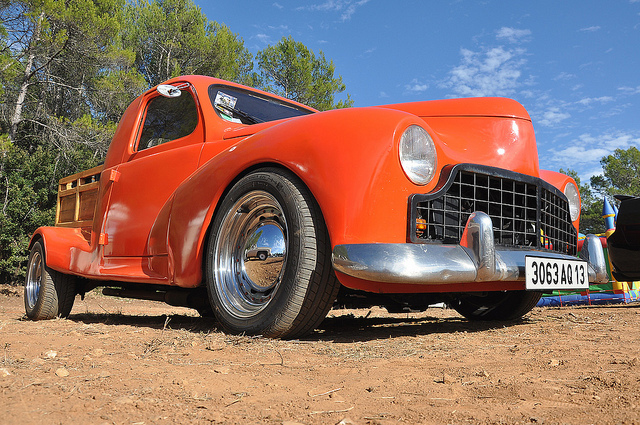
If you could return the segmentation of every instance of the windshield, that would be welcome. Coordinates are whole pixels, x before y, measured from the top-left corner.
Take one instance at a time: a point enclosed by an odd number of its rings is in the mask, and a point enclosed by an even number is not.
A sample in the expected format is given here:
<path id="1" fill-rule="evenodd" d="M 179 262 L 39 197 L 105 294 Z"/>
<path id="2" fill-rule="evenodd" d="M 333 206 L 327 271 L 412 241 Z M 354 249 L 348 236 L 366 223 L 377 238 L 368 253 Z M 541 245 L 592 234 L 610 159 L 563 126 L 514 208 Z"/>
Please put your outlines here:
<path id="1" fill-rule="evenodd" d="M 245 124 L 252 124 L 271 121 L 305 115 L 313 113 L 313 111 L 253 92 L 227 86 L 215 85 L 209 86 L 209 94 L 210 100 L 216 111 L 223 119 L 234 122 Z"/>

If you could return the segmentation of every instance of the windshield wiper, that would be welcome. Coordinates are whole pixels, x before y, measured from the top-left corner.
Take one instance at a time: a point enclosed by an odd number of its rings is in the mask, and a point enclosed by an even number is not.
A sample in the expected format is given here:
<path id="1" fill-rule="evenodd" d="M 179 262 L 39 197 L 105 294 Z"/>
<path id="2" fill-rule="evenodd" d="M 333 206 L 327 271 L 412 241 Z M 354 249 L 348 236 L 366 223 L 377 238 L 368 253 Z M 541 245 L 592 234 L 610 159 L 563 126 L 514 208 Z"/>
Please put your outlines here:
<path id="1" fill-rule="evenodd" d="M 215 107 L 220 111 L 228 115 L 228 112 L 230 112 L 234 115 L 249 121 L 249 123 L 254 124 L 265 122 L 265 121 L 258 118 L 238 109 L 231 107 L 227 105 L 221 106 L 223 105 L 216 104 Z"/>

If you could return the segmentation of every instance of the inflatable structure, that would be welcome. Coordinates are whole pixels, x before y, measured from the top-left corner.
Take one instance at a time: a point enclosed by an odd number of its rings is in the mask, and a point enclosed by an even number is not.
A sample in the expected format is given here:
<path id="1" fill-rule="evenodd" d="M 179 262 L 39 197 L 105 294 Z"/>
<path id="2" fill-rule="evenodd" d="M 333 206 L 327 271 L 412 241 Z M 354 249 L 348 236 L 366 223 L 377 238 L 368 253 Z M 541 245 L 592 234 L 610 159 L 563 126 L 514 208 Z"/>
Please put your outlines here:
<path id="1" fill-rule="evenodd" d="M 602 284 L 594 284 L 590 285 L 588 290 L 579 292 L 573 291 L 555 291 L 551 294 L 543 296 L 537 305 L 542 306 L 592 305 L 611 303 L 627 303 L 640 301 L 640 281 L 630 282 L 621 282 L 616 280 L 612 275 L 607 238 L 613 234 L 615 230 L 618 211 L 614 203 L 613 205 L 604 197 L 602 218 L 603 217 L 607 231 L 603 234 L 597 235 L 600 239 L 604 252 L 607 265 L 607 272 L 609 276 L 609 282 Z M 578 244 L 578 248 L 580 251 L 585 236 L 581 234 Z"/>

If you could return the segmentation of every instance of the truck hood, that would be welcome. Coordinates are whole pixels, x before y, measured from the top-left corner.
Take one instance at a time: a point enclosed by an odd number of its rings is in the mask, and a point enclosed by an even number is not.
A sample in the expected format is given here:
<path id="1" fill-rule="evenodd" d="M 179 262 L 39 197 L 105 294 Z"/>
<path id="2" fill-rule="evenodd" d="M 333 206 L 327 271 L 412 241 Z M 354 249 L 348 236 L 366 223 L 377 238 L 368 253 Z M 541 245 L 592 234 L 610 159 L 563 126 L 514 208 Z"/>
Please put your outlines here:
<path id="1" fill-rule="evenodd" d="M 488 117 L 517 118 L 530 121 L 530 117 L 524 107 L 514 100 L 505 98 L 466 98 L 462 99 L 449 99 L 375 106 L 378 108 L 393 109 L 413 114 L 422 118 L 447 117 Z M 288 120 L 289 119 L 280 120 L 238 127 L 231 127 L 224 131 L 223 139 L 229 139 L 249 136 Z"/>
<path id="2" fill-rule="evenodd" d="M 512 99 L 500 98 L 463 98 L 396 104 L 365 108 L 350 108 L 350 114 L 358 110 L 363 114 L 374 109 L 386 109 L 400 111 L 420 117 L 428 126 L 439 149 L 439 168 L 459 163 L 472 163 L 508 169 L 517 172 L 539 177 L 538 153 L 530 116 L 522 105 Z M 245 138 L 283 123 L 288 119 L 228 129 L 224 133 L 224 139 Z M 318 114 L 342 114 L 338 110 Z M 291 120 L 307 118 L 299 117 Z"/>
<path id="3" fill-rule="evenodd" d="M 409 103 L 381 106 L 383 108 L 398 110 L 413 114 L 421 118 L 428 126 L 436 143 L 441 149 L 438 160 L 440 167 L 461 163 L 472 163 L 507 169 L 521 173 L 539 177 L 539 167 L 537 147 L 530 116 L 522 105 L 512 99 L 500 98 L 463 98 Z"/>
<path id="4" fill-rule="evenodd" d="M 516 101 L 511 99 L 494 97 L 490 98 L 473 98 L 451 99 L 417 102 L 386 105 L 378 106 L 381 108 L 394 109 L 410 113 L 423 118 L 436 117 L 490 117 L 517 118 L 531 121 L 530 116 L 522 105 Z"/>

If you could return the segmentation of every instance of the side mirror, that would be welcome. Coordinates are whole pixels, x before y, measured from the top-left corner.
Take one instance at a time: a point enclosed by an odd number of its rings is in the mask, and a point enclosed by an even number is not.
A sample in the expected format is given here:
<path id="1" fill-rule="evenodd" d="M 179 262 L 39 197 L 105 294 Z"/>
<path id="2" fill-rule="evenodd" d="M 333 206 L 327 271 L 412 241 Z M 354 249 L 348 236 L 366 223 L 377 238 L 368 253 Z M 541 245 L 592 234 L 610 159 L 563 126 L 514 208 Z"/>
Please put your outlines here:
<path id="1" fill-rule="evenodd" d="M 179 97 L 182 93 L 179 87 L 177 87 L 170 85 L 166 84 L 162 84 L 157 86 L 156 91 L 162 96 L 170 98 Z"/>

